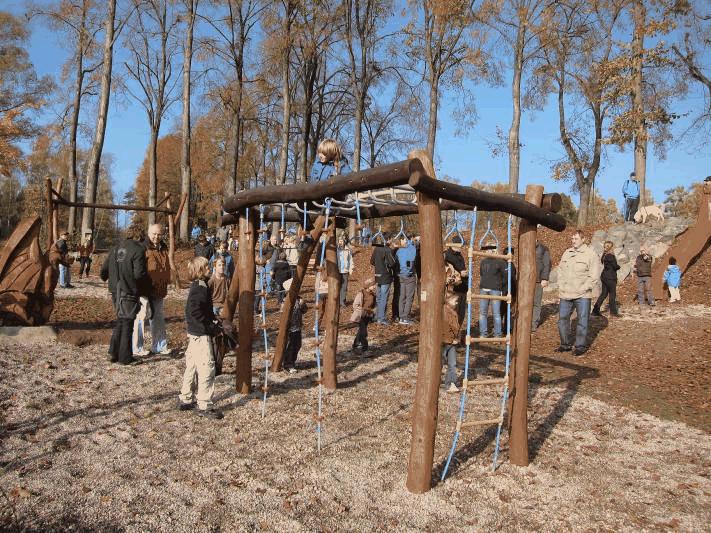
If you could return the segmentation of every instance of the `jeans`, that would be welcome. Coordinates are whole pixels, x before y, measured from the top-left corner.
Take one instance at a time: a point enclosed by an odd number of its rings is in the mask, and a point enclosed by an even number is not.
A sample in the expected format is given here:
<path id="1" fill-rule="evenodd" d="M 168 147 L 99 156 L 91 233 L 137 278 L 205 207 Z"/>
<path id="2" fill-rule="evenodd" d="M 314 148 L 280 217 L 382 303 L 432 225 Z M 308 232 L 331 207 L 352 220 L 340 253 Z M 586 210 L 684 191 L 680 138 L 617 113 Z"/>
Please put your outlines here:
<path id="1" fill-rule="evenodd" d="M 65 287 L 71 284 L 71 271 L 70 267 L 65 265 L 59 264 L 59 283 L 61 287 Z"/>
<path id="2" fill-rule="evenodd" d="M 534 296 L 533 310 L 532 323 L 532 330 L 537 329 L 540 323 L 541 308 L 543 292 L 543 287 L 539 281 L 536 285 Z"/>
<path id="3" fill-rule="evenodd" d="M 480 334 L 483 338 L 488 335 L 488 311 L 489 303 L 491 302 L 492 311 L 494 322 L 494 337 L 502 337 L 501 300 L 490 300 L 482 299 L 479 303 L 480 312 L 479 313 L 479 322 Z M 486 289 L 480 289 L 480 294 L 486 294 L 500 296 L 502 295 L 502 291 Z"/>
<path id="4" fill-rule="evenodd" d="M 652 278 L 648 276 L 638 277 L 638 304 L 642 305 L 645 301 L 645 288 L 646 286 L 647 299 L 647 303 L 651 306 L 655 305 L 655 301 L 652 288 Z"/>
<path id="5" fill-rule="evenodd" d="M 382 322 L 386 321 L 385 316 L 388 300 L 391 284 L 387 283 L 388 284 L 378 284 L 378 287 L 376 295 L 376 322 Z"/>
<path id="6" fill-rule="evenodd" d="M 634 216 L 638 209 L 640 198 L 635 198 L 625 197 L 625 214 L 624 221 L 634 221 Z"/>
<path id="7" fill-rule="evenodd" d="M 341 307 L 345 306 L 348 285 L 350 273 L 341 273 L 341 286 L 339 298 L 340 298 L 340 305 Z"/>
<path id="8" fill-rule="evenodd" d="M 575 348 L 583 348 L 587 346 L 587 337 L 591 298 L 578 298 L 571 300 L 560 299 L 558 328 L 560 336 L 560 341 L 562 346 L 571 347 L 570 317 L 574 307 L 577 313 L 577 323 L 575 339 Z"/>
<path id="9" fill-rule="evenodd" d="M 168 346 L 166 331 L 164 309 L 164 298 L 151 298 L 150 301 L 153 311 L 153 315 L 150 321 L 150 327 L 152 344 L 151 351 L 154 353 L 160 353 L 166 351 Z M 149 299 L 141 298 L 142 308 L 135 320 L 132 337 L 133 353 L 141 352 L 144 348 L 145 326 L 145 307 L 148 303 Z"/>
<path id="10" fill-rule="evenodd" d="M 400 292 L 398 305 L 399 309 L 399 316 L 401 320 L 409 320 L 413 301 L 417 284 L 417 278 L 413 275 L 409 276 L 399 276 L 400 286 Z"/>
<path id="11" fill-rule="evenodd" d="M 447 362 L 447 372 L 445 378 L 445 386 L 449 386 L 451 384 L 456 384 L 457 378 L 457 372 L 456 368 L 457 364 L 457 356 L 456 345 L 444 344 L 442 350 L 442 359 Z"/>
<path id="12" fill-rule="evenodd" d="M 609 309 L 611 314 L 617 314 L 616 291 L 616 279 L 609 279 L 601 278 L 602 286 L 601 293 L 594 306 L 595 311 L 598 312 L 605 299 L 609 295 Z"/>

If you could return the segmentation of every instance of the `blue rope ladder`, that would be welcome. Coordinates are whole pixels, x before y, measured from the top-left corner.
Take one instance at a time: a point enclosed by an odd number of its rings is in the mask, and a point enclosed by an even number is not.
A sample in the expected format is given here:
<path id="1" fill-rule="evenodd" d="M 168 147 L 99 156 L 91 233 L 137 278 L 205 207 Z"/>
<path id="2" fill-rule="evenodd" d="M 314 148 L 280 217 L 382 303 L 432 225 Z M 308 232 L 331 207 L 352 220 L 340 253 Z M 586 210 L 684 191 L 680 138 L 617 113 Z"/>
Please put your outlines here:
<path id="1" fill-rule="evenodd" d="M 478 252 L 474 250 L 477 213 L 476 209 L 472 212 L 468 257 L 467 317 L 466 336 L 465 367 L 456 427 L 451 448 L 444 468 L 441 475 L 441 481 L 445 479 L 456 449 L 463 427 L 493 425 L 497 426 L 494 454 L 492 466 L 492 471 L 496 471 L 500 446 L 500 438 L 509 391 L 508 387 L 511 351 L 511 299 L 512 265 L 513 258 L 512 249 L 512 216 L 508 216 L 507 227 L 507 254 L 501 254 L 490 252 Z M 493 297 L 506 302 L 507 310 L 506 336 L 502 338 L 485 340 L 506 343 L 504 378 L 483 379 L 470 381 L 468 380 L 471 357 L 471 347 L 473 343 L 485 341 L 484 339 L 471 337 L 472 314 L 472 301 L 482 297 L 472 293 L 473 261 L 474 256 L 499 258 L 507 260 L 508 264 L 507 273 L 507 295 L 503 297 Z M 498 417 L 494 419 L 470 421 L 465 421 L 465 411 L 468 386 L 502 385 L 501 403 Z M 491 228 L 491 216 L 489 216 L 487 229 L 479 242 L 480 247 L 487 236 L 491 235 L 498 245 L 498 241 Z"/>

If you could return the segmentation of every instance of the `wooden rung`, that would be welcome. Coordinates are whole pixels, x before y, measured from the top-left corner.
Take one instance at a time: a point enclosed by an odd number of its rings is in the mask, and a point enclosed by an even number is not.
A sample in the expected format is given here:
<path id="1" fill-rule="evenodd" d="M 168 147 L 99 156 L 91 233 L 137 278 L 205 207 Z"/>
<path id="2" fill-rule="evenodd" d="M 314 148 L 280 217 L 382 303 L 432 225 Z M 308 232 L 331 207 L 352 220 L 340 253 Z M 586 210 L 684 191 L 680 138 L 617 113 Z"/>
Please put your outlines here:
<path id="1" fill-rule="evenodd" d="M 267 386 L 262 386 L 261 388 L 262 392 L 266 392 L 265 393 L 269 391 L 271 387 Z"/>
<path id="2" fill-rule="evenodd" d="M 502 417 L 497 417 L 497 418 L 482 420 L 470 421 L 462 422 L 461 427 L 463 428 L 468 427 L 472 427 L 486 425 L 497 425 L 503 421 Z"/>
<path id="3" fill-rule="evenodd" d="M 502 259 L 510 262 L 514 259 L 512 254 L 502 254 L 494 252 L 489 252 L 474 250 L 470 250 L 468 254 L 469 256 L 474 257 L 474 256 L 487 258 Z"/>
<path id="4" fill-rule="evenodd" d="M 508 343 L 510 338 L 511 337 L 470 337 L 466 340 L 471 344 L 476 343 Z"/>
<path id="5" fill-rule="evenodd" d="M 510 295 L 504 295 L 498 296 L 500 295 L 482 294 L 472 294 L 468 296 L 470 304 L 472 300 L 496 300 L 503 301 L 509 303 L 512 301 Z"/>
<path id="6" fill-rule="evenodd" d="M 469 386 L 490 385 L 503 384 L 508 380 L 505 378 L 491 378 L 489 379 L 484 379 L 468 381 L 467 384 Z"/>

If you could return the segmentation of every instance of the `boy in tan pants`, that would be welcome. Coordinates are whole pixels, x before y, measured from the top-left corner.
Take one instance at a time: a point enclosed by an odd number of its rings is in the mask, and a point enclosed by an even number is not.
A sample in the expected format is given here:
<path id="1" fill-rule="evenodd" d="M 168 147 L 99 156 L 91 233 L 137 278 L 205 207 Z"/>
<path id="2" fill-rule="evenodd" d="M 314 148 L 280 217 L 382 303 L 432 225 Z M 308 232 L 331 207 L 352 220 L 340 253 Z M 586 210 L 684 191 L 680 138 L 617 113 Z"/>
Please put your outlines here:
<path id="1" fill-rule="evenodd" d="M 211 292 L 207 283 L 210 276 L 210 270 L 207 258 L 197 256 L 191 259 L 188 265 L 189 276 L 192 281 L 187 300 L 185 311 L 188 339 L 188 346 L 185 353 L 186 357 L 186 367 L 181 388 L 179 409 L 183 411 L 193 409 L 197 400 L 197 413 L 208 418 L 218 420 L 223 418 L 223 414 L 213 408 L 212 398 L 214 393 L 215 363 L 212 345 L 212 337 L 215 327 L 215 316 L 213 310 Z"/>

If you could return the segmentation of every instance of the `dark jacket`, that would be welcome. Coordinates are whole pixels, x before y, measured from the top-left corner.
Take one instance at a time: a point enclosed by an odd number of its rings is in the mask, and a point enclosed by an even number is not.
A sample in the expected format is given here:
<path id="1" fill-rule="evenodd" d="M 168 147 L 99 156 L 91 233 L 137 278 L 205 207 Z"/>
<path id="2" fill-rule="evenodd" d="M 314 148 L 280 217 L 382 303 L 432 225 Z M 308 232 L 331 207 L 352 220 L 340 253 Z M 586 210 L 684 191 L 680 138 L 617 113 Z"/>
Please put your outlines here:
<path id="1" fill-rule="evenodd" d="M 452 267 L 460 273 L 461 277 L 461 283 L 453 287 L 453 292 L 463 294 L 468 291 L 468 274 L 467 276 L 468 269 L 465 261 L 460 251 L 451 248 L 447 248 L 444 255 L 445 263 L 452 265 Z M 461 272 L 465 272 L 465 274 L 461 276 Z"/>
<path id="2" fill-rule="evenodd" d="M 286 280 L 290 279 L 291 275 L 289 264 L 286 260 L 280 260 L 277 260 L 273 268 L 273 274 L 275 282 L 280 286 Z"/>
<path id="3" fill-rule="evenodd" d="M 147 272 L 147 262 L 145 249 L 139 242 L 129 239 L 125 239 L 111 249 L 102 266 L 100 276 L 103 281 L 108 281 L 109 290 L 114 296 L 120 283 L 124 293 L 134 296 L 148 296 L 151 288 L 151 282 Z"/>
<path id="4" fill-rule="evenodd" d="M 203 257 L 209 261 L 211 259 L 215 252 L 213 245 L 208 242 L 202 243 L 198 242 L 195 247 L 195 257 L 199 256 Z"/>
<path id="5" fill-rule="evenodd" d="M 543 243 L 537 242 L 535 250 L 537 273 L 537 282 L 539 283 L 544 280 L 548 282 L 551 269 L 551 261 L 549 249 Z"/>
<path id="6" fill-rule="evenodd" d="M 190 287 L 185 309 L 185 315 L 187 327 L 187 333 L 190 335 L 203 336 L 214 334 L 214 324 L 215 316 L 213 311 L 212 298 L 211 292 L 205 280 L 194 280 Z"/>
<path id="7" fill-rule="evenodd" d="M 292 332 L 301 331 L 303 324 L 303 316 L 307 309 L 306 304 L 300 297 L 295 304 L 292 310 L 289 323 L 289 331 Z"/>
<path id="8" fill-rule="evenodd" d="M 613 253 L 603 253 L 601 260 L 603 267 L 601 274 L 601 279 L 608 280 L 617 281 L 617 272 L 620 268 Z"/>
<path id="9" fill-rule="evenodd" d="M 638 277 L 650 277 L 652 268 L 652 255 L 647 255 L 645 256 L 641 254 L 636 258 L 635 265 L 635 272 Z"/>
<path id="10" fill-rule="evenodd" d="M 58 251 L 63 255 L 65 255 L 69 253 L 69 249 L 68 245 L 67 240 L 59 238 L 55 243 L 55 245 Z"/>
<path id="11" fill-rule="evenodd" d="M 389 247 L 377 244 L 379 245 L 374 245 L 374 249 L 371 258 L 370 262 L 375 268 L 375 276 L 377 284 L 384 285 L 392 283 L 393 279 L 393 269 L 397 263 L 391 249 Z"/>
<path id="12" fill-rule="evenodd" d="M 485 289 L 501 291 L 505 291 L 507 286 L 507 272 L 508 262 L 502 259 L 484 258 L 480 264 L 480 288 Z"/>

